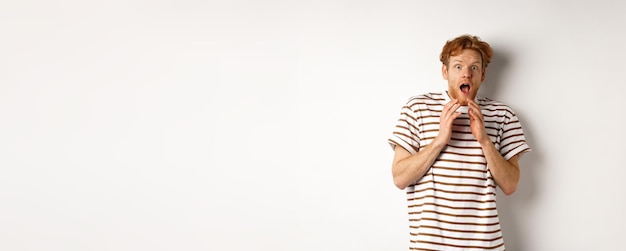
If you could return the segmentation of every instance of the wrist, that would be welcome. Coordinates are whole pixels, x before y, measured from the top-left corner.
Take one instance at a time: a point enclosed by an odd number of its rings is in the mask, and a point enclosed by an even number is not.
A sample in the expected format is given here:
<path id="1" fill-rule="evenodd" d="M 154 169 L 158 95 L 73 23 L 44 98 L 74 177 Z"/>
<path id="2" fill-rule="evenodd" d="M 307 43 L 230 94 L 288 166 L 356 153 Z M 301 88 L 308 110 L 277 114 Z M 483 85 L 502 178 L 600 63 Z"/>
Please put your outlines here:
<path id="1" fill-rule="evenodd" d="M 490 138 L 489 136 L 484 136 L 486 137 L 483 137 L 479 140 L 478 141 L 482 148 L 486 147 L 490 145 L 493 145 L 493 143 Z"/>
<path id="2" fill-rule="evenodd" d="M 443 139 L 441 137 L 437 136 L 429 145 L 430 146 L 437 151 L 441 151 L 447 144 L 447 142 Z"/>

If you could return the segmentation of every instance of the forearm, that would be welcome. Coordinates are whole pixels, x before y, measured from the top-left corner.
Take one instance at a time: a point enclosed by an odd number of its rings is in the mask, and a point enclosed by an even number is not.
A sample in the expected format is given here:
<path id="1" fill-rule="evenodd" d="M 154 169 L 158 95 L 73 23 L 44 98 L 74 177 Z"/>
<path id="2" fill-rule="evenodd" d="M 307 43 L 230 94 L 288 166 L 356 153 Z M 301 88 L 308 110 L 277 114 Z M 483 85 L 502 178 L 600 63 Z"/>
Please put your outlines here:
<path id="1" fill-rule="evenodd" d="M 445 144 L 432 142 L 432 143 L 428 145 L 412 156 L 405 149 L 399 149 L 400 153 L 396 152 L 395 162 L 392 167 L 392 172 L 395 185 L 399 188 L 403 189 L 420 179 L 427 171 L 430 168 L 441 152 Z"/>
<path id="2" fill-rule="evenodd" d="M 420 179 L 432 165 L 440 154 L 443 149 L 451 139 L 453 121 L 462 114 L 456 111 L 459 107 L 458 100 L 454 99 L 444 105 L 440 118 L 440 126 L 438 134 L 430 143 L 413 155 L 401 147 L 396 147 L 395 154 L 392 166 L 392 173 L 395 185 L 399 188 L 403 189 Z"/>
<path id="3" fill-rule="evenodd" d="M 502 190 L 506 195 L 512 194 L 516 189 L 519 181 L 520 175 L 519 167 L 517 163 L 517 156 L 515 156 L 509 160 L 506 160 L 499 152 L 494 145 L 490 140 L 486 140 L 485 142 L 481 142 L 481 146 L 486 159 L 488 164 L 489 169 L 496 183 Z"/>

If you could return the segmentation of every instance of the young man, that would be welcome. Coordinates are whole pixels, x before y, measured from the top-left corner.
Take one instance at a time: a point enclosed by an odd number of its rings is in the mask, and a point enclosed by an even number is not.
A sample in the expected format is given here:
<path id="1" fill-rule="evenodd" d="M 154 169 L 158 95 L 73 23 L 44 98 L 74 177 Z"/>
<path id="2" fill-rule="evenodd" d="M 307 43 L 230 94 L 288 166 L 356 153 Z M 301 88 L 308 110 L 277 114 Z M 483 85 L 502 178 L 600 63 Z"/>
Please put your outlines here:
<path id="1" fill-rule="evenodd" d="M 489 44 L 474 36 L 464 35 L 447 42 L 441 51 L 442 74 L 448 85 L 445 91 L 438 93 L 430 93 L 412 97 L 402 109 L 397 125 L 389 141 L 395 152 L 392 167 L 393 181 L 398 188 L 406 190 L 408 202 L 411 250 L 505 250 L 496 207 L 496 185 L 508 196 L 515 191 L 520 177 L 518 160 L 521 154 L 531 150 L 526 143 L 521 125 L 515 113 L 506 105 L 477 95 L 493 53 Z"/>

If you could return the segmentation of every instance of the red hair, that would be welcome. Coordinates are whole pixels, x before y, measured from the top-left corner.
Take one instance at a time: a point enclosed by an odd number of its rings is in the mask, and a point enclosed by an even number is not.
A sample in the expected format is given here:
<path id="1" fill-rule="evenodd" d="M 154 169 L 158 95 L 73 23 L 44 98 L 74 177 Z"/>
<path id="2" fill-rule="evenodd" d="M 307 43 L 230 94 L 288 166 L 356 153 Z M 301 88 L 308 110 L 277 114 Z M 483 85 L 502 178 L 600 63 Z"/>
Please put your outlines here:
<path id="1" fill-rule="evenodd" d="M 479 37 L 471 35 L 462 35 L 452 40 L 448 40 L 444 46 L 440 55 L 440 60 L 444 65 L 448 66 L 449 60 L 451 56 L 455 56 L 459 54 L 462 50 L 466 49 L 470 49 L 476 51 L 481 55 L 482 61 L 482 65 L 483 69 L 486 69 L 491 60 L 493 55 L 493 51 L 489 44 L 479 39 Z"/>

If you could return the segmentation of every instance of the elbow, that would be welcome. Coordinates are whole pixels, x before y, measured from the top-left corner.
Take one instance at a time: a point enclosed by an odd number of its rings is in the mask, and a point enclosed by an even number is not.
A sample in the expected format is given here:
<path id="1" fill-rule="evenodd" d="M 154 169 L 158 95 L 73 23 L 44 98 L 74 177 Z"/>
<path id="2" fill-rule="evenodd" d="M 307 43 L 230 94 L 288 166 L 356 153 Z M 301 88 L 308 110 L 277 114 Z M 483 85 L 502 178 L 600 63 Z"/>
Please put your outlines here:
<path id="1" fill-rule="evenodd" d="M 408 186 L 407 182 L 406 182 L 399 177 L 394 177 L 393 180 L 395 185 L 398 189 L 403 190 Z"/>
<path id="2" fill-rule="evenodd" d="M 516 184 L 514 185 L 510 185 L 506 187 L 501 187 L 502 192 L 507 196 L 509 196 L 513 194 L 516 190 L 517 189 L 517 185 Z"/>

